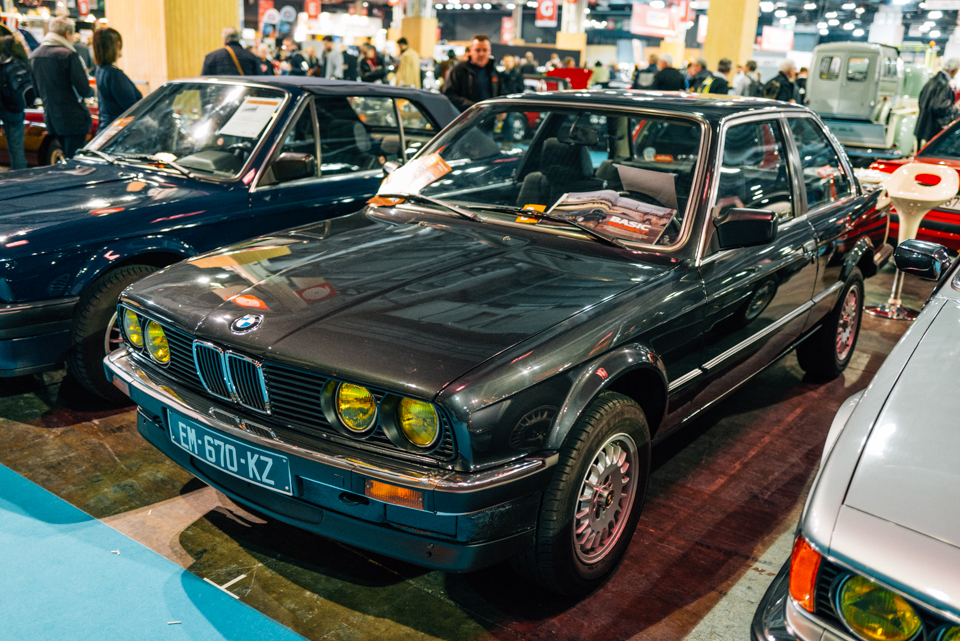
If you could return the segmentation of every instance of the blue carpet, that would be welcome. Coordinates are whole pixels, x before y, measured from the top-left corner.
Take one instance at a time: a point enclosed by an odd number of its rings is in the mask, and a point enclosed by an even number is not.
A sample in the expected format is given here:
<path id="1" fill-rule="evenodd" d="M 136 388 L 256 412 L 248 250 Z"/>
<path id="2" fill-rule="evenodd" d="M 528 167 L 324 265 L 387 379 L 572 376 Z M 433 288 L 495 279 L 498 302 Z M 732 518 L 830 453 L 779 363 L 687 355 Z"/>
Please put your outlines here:
<path id="1" fill-rule="evenodd" d="M 0 464 L 0 639 L 22 641 L 45 640 L 194 640 L 241 639 L 290 641 L 303 638 L 154 552 L 95 519 Z"/>

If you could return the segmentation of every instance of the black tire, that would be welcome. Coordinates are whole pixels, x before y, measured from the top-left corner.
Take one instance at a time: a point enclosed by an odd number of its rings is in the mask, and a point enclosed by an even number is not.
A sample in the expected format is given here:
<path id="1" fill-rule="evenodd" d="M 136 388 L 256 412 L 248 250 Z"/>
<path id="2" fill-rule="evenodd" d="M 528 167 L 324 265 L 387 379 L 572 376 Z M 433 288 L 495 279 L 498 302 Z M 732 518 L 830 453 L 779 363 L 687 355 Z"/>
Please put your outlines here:
<path id="1" fill-rule="evenodd" d="M 40 160 L 40 165 L 52 165 L 60 161 L 65 159 L 62 147 L 56 139 L 48 135 Z"/>
<path id="2" fill-rule="evenodd" d="M 130 399 L 107 381 L 103 366 L 103 360 L 107 352 L 105 343 L 110 339 L 107 335 L 116 310 L 119 295 L 129 285 L 154 272 L 157 268 L 145 265 L 129 265 L 111 271 L 98 278 L 82 295 L 76 307 L 67 362 L 68 371 L 81 385 L 103 399 L 120 404 L 130 404 Z"/>
<path id="3" fill-rule="evenodd" d="M 644 500 L 650 469 L 650 439 L 648 425 L 643 411 L 633 400 L 619 393 L 604 392 L 587 408 L 560 450 L 556 471 L 542 498 L 535 539 L 524 553 L 511 561 L 515 571 L 547 589 L 564 595 L 581 596 L 595 590 L 607 580 L 617 568 L 634 533 Z M 626 469 L 623 487 L 633 483 L 631 496 L 621 495 L 620 506 L 627 513 L 620 517 L 606 541 L 598 540 L 602 554 L 594 561 L 584 560 L 583 547 L 575 533 L 576 528 L 601 510 L 604 518 L 612 505 L 609 492 L 605 506 L 597 506 L 603 502 L 601 489 L 607 483 L 602 474 L 597 479 L 591 502 L 581 503 L 580 491 L 587 487 L 587 473 L 596 469 L 594 465 L 608 442 L 621 443 L 624 435 L 635 443 L 635 469 Z M 593 531 L 587 523 L 585 542 Z M 582 505 L 593 505 L 594 509 L 583 509 Z M 616 520 L 616 510 L 611 510 L 612 519 Z"/>
<path id="4" fill-rule="evenodd" d="M 824 380 L 836 379 L 845 369 L 853 356 L 861 327 L 864 295 L 864 280 L 859 268 L 855 268 L 847 279 L 837 303 L 814 334 L 801 343 L 796 350 L 800 366 L 808 373 Z"/>

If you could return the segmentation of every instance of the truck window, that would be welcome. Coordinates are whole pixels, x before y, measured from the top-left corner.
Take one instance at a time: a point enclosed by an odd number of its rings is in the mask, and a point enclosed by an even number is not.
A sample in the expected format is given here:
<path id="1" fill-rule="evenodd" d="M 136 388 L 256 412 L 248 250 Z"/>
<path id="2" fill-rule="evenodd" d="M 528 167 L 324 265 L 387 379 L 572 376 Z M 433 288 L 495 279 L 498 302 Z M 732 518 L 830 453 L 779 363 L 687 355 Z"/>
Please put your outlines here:
<path id="1" fill-rule="evenodd" d="M 826 56 L 821 61 L 819 77 L 824 80 L 836 80 L 839 76 L 841 62 L 841 58 L 837 56 Z"/>
<path id="2" fill-rule="evenodd" d="M 855 82 L 865 82 L 867 79 L 869 67 L 869 58 L 865 57 L 852 57 L 848 60 L 847 69 L 847 80 Z"/>

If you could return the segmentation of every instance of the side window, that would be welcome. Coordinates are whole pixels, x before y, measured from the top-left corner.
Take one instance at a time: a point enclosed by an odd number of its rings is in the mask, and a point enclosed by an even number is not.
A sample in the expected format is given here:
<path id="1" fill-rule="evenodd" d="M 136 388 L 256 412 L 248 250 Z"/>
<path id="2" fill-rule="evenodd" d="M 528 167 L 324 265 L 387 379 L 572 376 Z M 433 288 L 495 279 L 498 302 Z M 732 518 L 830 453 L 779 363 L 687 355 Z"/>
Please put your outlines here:
<path id="1" fill-rule="evenodd" d="M 867 80 L 870 60 L 866 57 L 852 57 L 848 59 L 847 70 L 847 80 L 854 82 L 864 82 Z"/>
<path id="2" fill-rule="evenodd" d="M 421 111 L 415 103 L 405 99 L 396 99 L 396 105 L 400 115 L 407 147 L 406 151 L 407 159 L 411 158 L 422 146 L 432 139 L 438 130 L 431 120 Z"/>
<path id="3" fill-rule="evenodd" d="M 315 136 L 314 119 L 313 113 L 308 104 L 298 117 L 293 127 L 288 130 L 281 146 L 279 155 L 273 162 L 266 177 L 265 184 L 284 183 L 294 180 L 309 179 L 318 177 L 317 141 Z"/>
<path id="4" fill-rule="evenodd" d="M 821 61 L 819 75 L 820 78 L 824 80 L 836 80 L 839 76 L 841 58 L 837 56 L 826 56 Z"/>
<path id="5" fill-rule="evenodd" d="M 811 209 L 843 199 L 853 193 L 853 185 L 835 151 L 817 122 L 809 118 L 790 118 L 789 123 L 799 152 L 806 190 L 807 206 Z"/>
<path id="6" fill-rule="evenodd" d="M 716 209 L 718 213 L 729 207 L 771 210 L 776 213 L 781 221 L 791 218 L 794 214 L 793 197 L 783 139 L 776 120 L 751 122 L 730 127 L 725 134 Z"/>
<path id="7" fill-rule="evenodd" d="M 400 139 L 392 99 L 376 97 L 316 97 L 315 102 L 320 133 L 321 153 L 321 175 L 325 177 L 359 171 L 379 169 L 383 162 L 400 158 Z"/>

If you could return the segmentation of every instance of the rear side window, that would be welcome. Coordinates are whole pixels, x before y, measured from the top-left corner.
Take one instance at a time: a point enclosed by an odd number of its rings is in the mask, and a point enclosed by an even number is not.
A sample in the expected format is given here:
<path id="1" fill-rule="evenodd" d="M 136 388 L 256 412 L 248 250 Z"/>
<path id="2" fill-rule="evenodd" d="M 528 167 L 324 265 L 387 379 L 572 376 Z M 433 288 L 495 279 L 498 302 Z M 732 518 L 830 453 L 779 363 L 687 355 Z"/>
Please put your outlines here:
<path id="1" fill-rule="evenodd" d="M 329 96 L 315 98 L 321 145 L 321 175 L 327 176 L 379 169 L 383 162 L 400 159 L 400 135 L 392 99 L 383 97 L 343 97 Z"/>
<path id="2" fill-rule="evenodd" d="M 852 183 L 842 163 L 817 122 L 809 118 L 790 118 L 789 123 L 799 152 L 805 185 L 808 210 L 843 199 L 853 193 Z"/>
<path id="3" fill-rule="evenodd" d="M 847 80 L 855 82 L 864 82 L 867 80 L 869 67 L 869 58 L 865 57 L 851 57 L 848 62 L 847 67 Z"/>
<path id="4" fill-rule="evenodd" d="M 837 56 L 826 56 L 821 61 L 819 75 L 820 78 L 824 80 L 836 80 L 839 76 L 841 62 L 841 58 Z"/>

